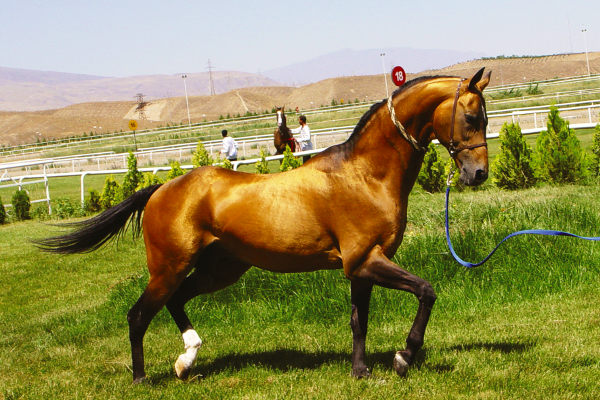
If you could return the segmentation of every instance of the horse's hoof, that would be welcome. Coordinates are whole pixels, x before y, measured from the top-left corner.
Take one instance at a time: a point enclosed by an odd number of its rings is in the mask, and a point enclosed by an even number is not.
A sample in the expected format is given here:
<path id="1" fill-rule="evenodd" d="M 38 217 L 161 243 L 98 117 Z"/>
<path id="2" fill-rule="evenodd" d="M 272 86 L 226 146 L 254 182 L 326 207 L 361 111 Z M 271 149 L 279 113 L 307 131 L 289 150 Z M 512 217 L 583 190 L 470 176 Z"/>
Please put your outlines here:
<path id="1" fill-rule="evenodd" d="M 137 377 L 133 379 L 133 384 L 137 385 L 140 384 L 144 383 L 146 380 L 146 376 L 140 376 L 142 377 Z"/>
<path id="2" fill-rule="evenodd" d="M 363 368 L 353 369 L 352 374 L 352 376 L 358 379 L 367 378 L 371 376 L 371 374 L 368 368 L 366 367 Z"/>
<path id="3" fill-rule="evenodd" d="M 408 363 L 403 356 L 401 351 L 398 351 L 395 355 L 393 363 L 393 366 L 396 371 L 398 375 L 404 377 L 407 373 L 409 368 L 409 364 Z"/>
<path id="4" fill-rule="evenodd" d="M 182 380 L 186 380 L 188 378 L 191 368 L 190 364 L 189 366 L 189 361 L 183 357 L 182 359 L 183 354 L 181 355 L 180 355 L 176 362 L 174 366 L 177 377 Z"/>

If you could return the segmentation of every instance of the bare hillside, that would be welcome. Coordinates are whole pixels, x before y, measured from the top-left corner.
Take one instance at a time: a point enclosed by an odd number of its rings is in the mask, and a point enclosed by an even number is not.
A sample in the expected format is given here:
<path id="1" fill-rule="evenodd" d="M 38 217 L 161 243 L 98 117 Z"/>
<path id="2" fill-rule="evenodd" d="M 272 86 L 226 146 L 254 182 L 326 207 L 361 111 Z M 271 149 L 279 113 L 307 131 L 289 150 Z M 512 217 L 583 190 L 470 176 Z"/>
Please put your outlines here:
<path id="1" fill-rule="evenodd" d="M 141 129 L 172 124 L 187 124 L 187 112 L 185 97 L 168 97 L 150 101 L 144 108 L 146 119 L 142 121 L 136 111 L 136 101 L 86 103 L 78 104 L 54 110 L 31 112 L 0 112 L 0 145 L 10 145 L 33 142 L 41 138 L 57 138 L 92 132 L 110 132 L 128 129 L 128 121 L 136 118 Z M 307 109 L 330 104 L 332 100 L 349 102 L 356 99 L 374 101 L 385 97 L 386 93 L 382 75 L 371 75 L 327 79 L 316 83 L 300 87 L 258 87 L 244 88 L 213 96 L 189 96 L 190 115 L 192 122 L 215 119 L 221 116 L 243 114 L 247 112 L 263 112 L 279 105 L 285 105 L 289 108 Z M 468 77 L 481 67 L 493 70 L 491 86 L 587 74 L 585 53 L 528 58 L 476 60 L 454 65 L 438 70 L 427 71 L 417 74 L 409 74 L 408 79 L 423 75 L 454 75 Z M 600 73 L 600 52 L 589 53 L 591 73 Z M 394 87 L 388 76 L 390 92 Z"/>

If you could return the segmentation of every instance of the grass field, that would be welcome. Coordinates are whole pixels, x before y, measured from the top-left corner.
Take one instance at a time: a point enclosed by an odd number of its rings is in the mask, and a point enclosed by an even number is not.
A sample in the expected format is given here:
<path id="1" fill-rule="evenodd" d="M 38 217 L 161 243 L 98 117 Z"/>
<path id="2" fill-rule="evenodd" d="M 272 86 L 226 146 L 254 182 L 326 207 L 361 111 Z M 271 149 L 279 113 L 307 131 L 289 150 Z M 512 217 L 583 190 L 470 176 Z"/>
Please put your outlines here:
<path id="1" fill-rule="evenodd" d="M 356 380 L 350 377 L 351 332 L 349 326 L 349 284 L 339 271 L 289 275 L 270 274 L 253 268 L 236 284 L 223 291 L 194 299 L 186 308 L 204 342 L 191 380 L 183 382 L 176 380 L 172 365 L 183 349 L 182 337 L 164 310 L 154 320 L 145 339 L 148 384 L 132 386 L 126 312 L 140 294 L 147 280 L 143 243 L 129 238 L 88 255 L 60 256 L 41 253 L 26 241 L 56 233 L 56 228 L 34 220 L 0 226 L 0 399 L 96 398 L 101 399 L 173 398 L 182 399 L 390 399 L 599 399 L 600 337 L 600 244 L 567 238 L 519 237 L 509 240 L 484 267 L 468 271 L 450 259 L 443 235 L 443 196 L 416 191 L 411 197 L 406 238 L 393 261 L 432 282 L 438 296 L 421 354 L 406 378 L 398 378 L 391 367 L 394 352 L 402 348 L 418 303 L 411 295 L 380 288 L 374 289 L 367 347 L 367 363 L 374 373 L 370 379 Z M 456 251 L 465 259 L 478 262 L 504 235 L 521 228 L 554 228 L 589 236 L 600 236 L 599 186 L 562 186 L 510 192 L 495 190 L 454 192 L 451 199 L 451 231 Z"/>

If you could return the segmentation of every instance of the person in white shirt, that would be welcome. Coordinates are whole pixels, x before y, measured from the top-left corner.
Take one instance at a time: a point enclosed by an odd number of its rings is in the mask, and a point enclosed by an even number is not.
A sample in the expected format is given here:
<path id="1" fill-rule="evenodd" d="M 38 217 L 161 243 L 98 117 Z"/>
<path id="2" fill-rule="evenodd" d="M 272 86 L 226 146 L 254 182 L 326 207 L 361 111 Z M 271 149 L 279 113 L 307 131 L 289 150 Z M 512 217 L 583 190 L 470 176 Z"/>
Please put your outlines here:
<path id="1" fill-rule="evenodd" d="M 306 122 L 306 117 L 303 115 L 299 115 L 299 121 L 300 127 L 291 130 L 292 133 L 298 135 L 294 137 L 300 145 L 300 151 L 313 150 L 313 145 L 311 139 L 310 129 Z M 310 155 L 306 155 L 308 156 L 303 156 L 303 162 L 309 161 L 307 160 L 310 159 Z"/>
<path id="2" fill-rule="evenodd" d="M 222 130 L 223 141 L 222 146 L 221 154 L 226 158 L 231 161 L 237 160 L 237 144 L 233 138 L 228 135 L 228 130 Z"/>

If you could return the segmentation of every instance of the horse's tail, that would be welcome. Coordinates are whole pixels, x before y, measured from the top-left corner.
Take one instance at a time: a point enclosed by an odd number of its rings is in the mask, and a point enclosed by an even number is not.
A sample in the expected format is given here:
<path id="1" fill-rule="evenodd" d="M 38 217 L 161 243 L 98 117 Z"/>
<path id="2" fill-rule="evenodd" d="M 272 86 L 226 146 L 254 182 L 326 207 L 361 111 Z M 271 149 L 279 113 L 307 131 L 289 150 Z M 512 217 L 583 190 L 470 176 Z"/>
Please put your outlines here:
<path id="1" fill-rule="evenodd" d="M 76 228 L 73 232 L 64 235 L 32 241 L 36 246 L 45 251 L 64 254 L 81 253 L 94 251 L 110 240 L 124 232 L 128 225 L 132 226 L 134 236 L 139 236 L 141 229 L 141 219 L 142 213 L 148 201 L 152 195 L 161 185 L 155 185 L 139 190 L 122 202 L 87 220 L 64 224 L 64 225 Z"/>

